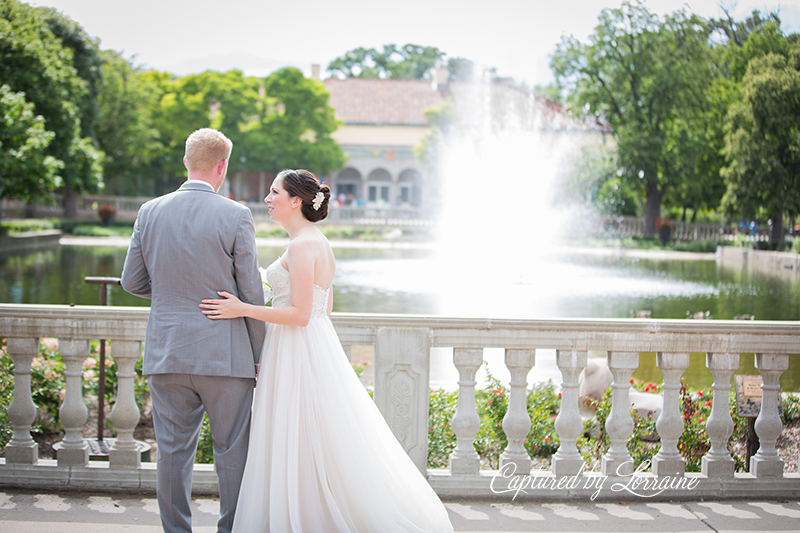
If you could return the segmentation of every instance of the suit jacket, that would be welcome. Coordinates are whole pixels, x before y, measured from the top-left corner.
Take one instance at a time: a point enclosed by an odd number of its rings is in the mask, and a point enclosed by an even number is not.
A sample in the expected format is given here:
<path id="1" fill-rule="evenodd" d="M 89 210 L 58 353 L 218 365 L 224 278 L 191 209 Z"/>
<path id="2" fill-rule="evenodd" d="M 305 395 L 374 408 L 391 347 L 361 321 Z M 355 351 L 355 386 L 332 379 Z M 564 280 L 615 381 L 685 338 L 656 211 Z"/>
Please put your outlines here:
<path id="1" fill-rule="evenodd" d="M 219 298 L 217 291 L 224 290 L 251 304 L 264 305 L 262 282 L 258 268 L 253 217 L 248 208 L 217 194 L 203 183 L 189 180 L 174 192 L 147 202 L 140 208 L 123 270 L 121 284 L 126 291 L 137 296 L 151 299 L 151 309 L 146 330 L 143 371 L 145 375 L 171 373 L 250 378 L 255 377 L 254 366 L 259 360 L 266 329 L 264 322 L 245 318 L 212 320 L 203 315 L 199 306 L 203 298 Z"/>

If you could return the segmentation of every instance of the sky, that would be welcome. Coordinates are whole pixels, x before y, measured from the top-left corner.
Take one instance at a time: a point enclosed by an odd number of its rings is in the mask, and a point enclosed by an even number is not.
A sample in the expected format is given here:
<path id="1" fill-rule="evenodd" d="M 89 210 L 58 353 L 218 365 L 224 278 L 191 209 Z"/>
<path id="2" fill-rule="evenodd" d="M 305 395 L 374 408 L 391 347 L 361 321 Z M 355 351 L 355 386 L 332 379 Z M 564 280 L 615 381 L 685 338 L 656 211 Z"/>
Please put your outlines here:
<path id="1" fill-rule="evenodd" d="M 284 66 L 295 66 L 310 76 L 312 63 L 321 65 L 323 73 L 330 61 L 357 47 L 381 49 L 385 44 L 435 46 L 451 57 L 463 57 L 496 69 L 498 74 L 534 84 L 550 84 L 549 57 L 563 36 L 573 36 L 585 42 L 597 24 L 601 9 L 620 7 L 621 0 L 411 0 L 388 2 L 384 0 L 214 0 L 29 0 L 30 5 L 53 7 L 81 25 L 89 35 L 99 38 L 101 48 L 119 51 L 138 65 L 182 75 L 209 70 L 224 71 L 237 68 L 252 76 L 264 76 Z M 737 21 L 743 19 L 754 10 L 780 10 L 784 32 L 800 32 L 800 0 L 779 0 L 773 3 L 741 0 L 737 3 L 721 0 Z M 684 8 L 706 18 L 723 16 L 719 0 L 646 0 L 645 5 L 660 16 Z"/>

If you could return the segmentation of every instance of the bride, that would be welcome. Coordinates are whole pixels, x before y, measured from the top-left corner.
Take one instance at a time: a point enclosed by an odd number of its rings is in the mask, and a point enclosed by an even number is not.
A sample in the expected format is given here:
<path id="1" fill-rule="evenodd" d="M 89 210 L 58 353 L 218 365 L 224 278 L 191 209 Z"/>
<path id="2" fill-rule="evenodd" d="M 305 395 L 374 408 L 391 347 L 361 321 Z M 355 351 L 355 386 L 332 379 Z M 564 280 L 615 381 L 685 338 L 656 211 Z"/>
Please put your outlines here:
<path id="1" fill-rule="evenodd" d="M 267 268 L 267 280 L 274 292 L 272 307 L 250 305 L 223 291 L 217 293 L 225 299 L 202 300 L 203 313 L 213 320 L 246 316 L 271 323 L 264 345 L 254 401 L 249 450 L 233 527 L 234 532 L 326 533 L 337 532 L 453 532 L 446 510 L 428 483 L 399 444 L 349 364 L 328 315 L 332 309 L 331 289 L 336 261 L 328 241 L 313 223 L 326 218 L 331 190 L 307 170 L 283 170 L 276 178 L 266 199 L 271 219 L 287 231 L 291 240 L 285 253 Z"/>

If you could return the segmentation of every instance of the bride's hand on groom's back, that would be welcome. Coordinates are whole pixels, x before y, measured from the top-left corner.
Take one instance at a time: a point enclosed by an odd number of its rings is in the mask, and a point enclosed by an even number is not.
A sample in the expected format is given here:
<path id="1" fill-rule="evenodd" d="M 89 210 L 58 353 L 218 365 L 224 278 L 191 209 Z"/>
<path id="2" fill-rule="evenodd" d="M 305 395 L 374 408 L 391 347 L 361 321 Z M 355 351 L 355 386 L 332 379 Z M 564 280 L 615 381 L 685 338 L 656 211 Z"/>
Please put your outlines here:
<path id="1" fill-rule="evenodd" d="M 245 315 L 245 305 L 234 295 L 225 291 L 218 291 L 218 294 L 225 299 L 204 299 L 200 305 L 203 314 L 207 315 L 211 319 L 227 319 L 240 317 Z"/>

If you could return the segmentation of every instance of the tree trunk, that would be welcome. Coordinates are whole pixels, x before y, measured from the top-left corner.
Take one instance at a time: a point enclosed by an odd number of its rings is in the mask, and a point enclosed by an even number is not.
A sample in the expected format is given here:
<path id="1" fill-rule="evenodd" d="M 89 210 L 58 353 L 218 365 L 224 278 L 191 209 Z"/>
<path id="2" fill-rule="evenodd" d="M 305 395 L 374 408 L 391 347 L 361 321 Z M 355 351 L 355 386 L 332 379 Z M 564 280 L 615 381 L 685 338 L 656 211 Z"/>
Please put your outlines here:
<path id="1" fill-rule="evenodd" d="M 647 180 L 646 184 L 647 190 L 646 196 L 645 215 L 645 235 L 653 235 L 657 233 L 656 225 L 656 221 L 661 215 L 661 202 L 664 194 L 659 190 L 656 182 Z"/>
<path id="2" fill-rule="evenodd" d="M 770 239 L 772 243 L 778 243 L 778 250 L 780 250 L 782 246 L 783 236 L 783 213 L 777 213 L 772 216 L 772 225 Z"/>
<path id="3" fill-rule="evenodd" d="M 64 218 L 67 219 L 77 219 L 77 195 L 72 191 L 68 188 L 64 188 L 63 198 Z"/>

